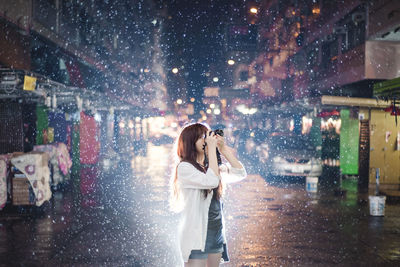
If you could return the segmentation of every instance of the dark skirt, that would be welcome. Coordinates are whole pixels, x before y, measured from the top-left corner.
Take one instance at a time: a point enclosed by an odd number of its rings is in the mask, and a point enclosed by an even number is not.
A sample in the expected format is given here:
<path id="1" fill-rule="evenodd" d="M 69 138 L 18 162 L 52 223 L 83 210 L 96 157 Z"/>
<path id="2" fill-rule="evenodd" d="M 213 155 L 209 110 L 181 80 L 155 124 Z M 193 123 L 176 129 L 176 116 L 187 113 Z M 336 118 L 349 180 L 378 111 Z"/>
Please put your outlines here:
<path id="1" fill-rule="evenodd" d="M 209 225 L 207 232 L 207 235 L 205 249 L 203 253 L 201 250 L 192 250 L 189 259 L 207 259 L 208 255 L 208 254 L 217 253 L 222 253 L 222 259 L 225 261 L 229 261 L 229 259 L 227 254 L 226 243 L 225 245 L 223 241 L 224 241 L 222 233 L 222 224 L 219 224 L 215 225 Z"/>

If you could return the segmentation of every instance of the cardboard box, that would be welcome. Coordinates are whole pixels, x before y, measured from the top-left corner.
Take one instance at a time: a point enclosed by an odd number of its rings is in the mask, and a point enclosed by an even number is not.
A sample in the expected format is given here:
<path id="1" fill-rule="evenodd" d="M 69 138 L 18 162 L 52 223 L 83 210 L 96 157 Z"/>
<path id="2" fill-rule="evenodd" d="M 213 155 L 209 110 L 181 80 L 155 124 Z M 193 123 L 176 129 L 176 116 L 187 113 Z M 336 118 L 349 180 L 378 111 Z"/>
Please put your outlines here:
<path id="1" fill-rule="evenodd" d="M 31 187 L 30 183 L 27 178 L 15 178 L 15 176 L 12 180 L 12 204 L 15 205 L 33 205 L 34 203 L 34 196 L 33 191 L 29 188 Z"/>

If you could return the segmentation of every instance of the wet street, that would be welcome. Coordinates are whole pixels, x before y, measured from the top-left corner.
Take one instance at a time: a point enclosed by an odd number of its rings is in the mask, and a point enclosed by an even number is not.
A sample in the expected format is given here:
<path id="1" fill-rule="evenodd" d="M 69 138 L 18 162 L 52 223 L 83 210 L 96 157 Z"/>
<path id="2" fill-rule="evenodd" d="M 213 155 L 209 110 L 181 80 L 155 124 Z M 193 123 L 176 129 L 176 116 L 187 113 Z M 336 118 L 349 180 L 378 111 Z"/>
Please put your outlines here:
<path id="1" fill-rule="evenodd" d="M 106 171 L 91 167 L 82 167 L 80 182 L 68 188 L 66 192 L 56 191 L 51 201 L 40 210 L 25 210 L 8 208 L 0 212 L 0 266 L 181 266 L 178 252 L 176 230 L 178 217 L 168 211 L 169 177 L 173 163 L 170 146 L 154 146 L 149 143 L 146 157 L 138 156 L 125 156 Z M 353 189 L 341 194 L 335 194 L 334 186 L 328 183 L 321 185 L 317 193 L 307 193 L 304 180 L 273 181 L 266 181 L 258 174 L 250 174 L 246 180 L 228 187 L 224 199 L 224 205 L 227 228 L 228 245 L 231 261 L 223 266 L 400 266 L 400 203 L 386 203 L 385 217 L 369 217 L 368 193 L 359 193 Z"/>

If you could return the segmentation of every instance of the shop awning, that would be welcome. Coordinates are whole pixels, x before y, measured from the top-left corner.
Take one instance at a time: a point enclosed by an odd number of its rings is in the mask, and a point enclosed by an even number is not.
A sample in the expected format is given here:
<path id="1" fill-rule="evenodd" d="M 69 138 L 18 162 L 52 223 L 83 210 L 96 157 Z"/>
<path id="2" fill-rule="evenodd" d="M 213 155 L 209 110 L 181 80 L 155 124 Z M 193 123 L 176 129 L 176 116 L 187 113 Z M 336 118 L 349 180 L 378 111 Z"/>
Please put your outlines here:
<path id="1" fill-rule="evenodd" d="M 78 108 L 78 99 L 82 100 L 82 104 L 87 108 L 94 108 L 99 110 L 106 109 L 113 107 L 116 109 L 128 110 L 134 108 L 139 109 L 140 103 L 135 104 L 124 101 L 124 99 L 119 99 L 115 97 L 111 97 L 107 93 L 103 93 L 95 90 L 90 90 L 86 88 L 81 88 L 73 86 L 68 86 L 54 81 L 42 75 L 33 72 L 22 70 L 4 69 L 0 69 L 0 99 L 13 99 L 20 98 L 34 102 L 45 104 L 49 106 L 58 107 Z"/>
<path id="2" fill-rule="evenodd" d="M 400 77 L 397 78 L 377 83 L 373 86 L 373 95 L 377 97 L 387 97 L 391 98 L 395 97 L 399 98 L 400 96 Z"/>
<path id="3" fill-rule="evenodd" d="M 387 108 L 392 103 L 389 101 L 379 99 L 369 98 L 348 97 L 340 96 L 327 96 L 325 95 L 321 97 L 321 104 L 324 105 L 345 106 L 363 107 L 378 108 Z"/>

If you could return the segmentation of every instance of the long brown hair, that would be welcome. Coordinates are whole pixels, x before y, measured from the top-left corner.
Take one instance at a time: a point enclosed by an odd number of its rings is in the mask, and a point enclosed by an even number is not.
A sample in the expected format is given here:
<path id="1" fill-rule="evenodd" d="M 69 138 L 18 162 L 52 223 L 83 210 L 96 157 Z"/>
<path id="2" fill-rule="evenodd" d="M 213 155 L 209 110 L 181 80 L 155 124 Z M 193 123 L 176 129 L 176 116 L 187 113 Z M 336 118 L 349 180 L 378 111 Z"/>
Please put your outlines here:
<path id="1" fill-rule="evenodd" d="M 180 198 L 179 194 L 178 179 L 177 172 L 177 168 L 180 162 L 187 162 L 191 164 L 200 171 L 205 173 L 207 171 L 208 167 L 204 162 L 202 167 L 196 160 L 197 159 L 198 153 L 196 149 L 196 144 L 197 140 L 206 134 L 209 129 L 207 126 L 201 123 L 194 123 L 188 125 L 183 128 L 175 144 L 176 148 L 176 152 L 178 157 L 178 163 L 175 168 L 172 187 L 173 187 L 173 200 L 178 202 Z M 218 187 L 213 189 L 215 197 L 220 200 L 223 190 L 221 181 Z M 211 190 L 203 190 L 205 198 Z"/>

